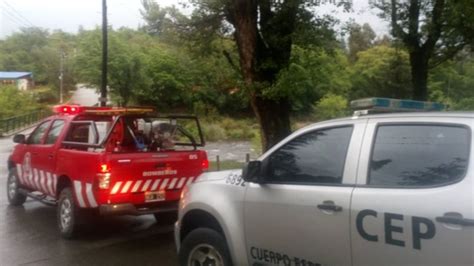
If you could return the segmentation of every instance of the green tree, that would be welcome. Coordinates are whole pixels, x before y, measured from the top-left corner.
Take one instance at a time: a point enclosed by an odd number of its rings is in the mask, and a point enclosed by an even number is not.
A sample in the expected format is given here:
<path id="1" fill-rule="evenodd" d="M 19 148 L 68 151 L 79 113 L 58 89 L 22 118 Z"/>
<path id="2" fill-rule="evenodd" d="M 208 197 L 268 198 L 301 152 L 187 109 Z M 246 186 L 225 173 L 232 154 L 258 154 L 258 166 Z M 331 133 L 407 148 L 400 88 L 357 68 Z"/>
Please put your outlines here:
<path id="1" fill-rule="evenodd" d="M 472 89 L 474 86 L 474 58 L 472 54 L 464 52 L 462 54 L 454 58 L 456 60 L 450 60 L 438 66 L 431 71 L 429 78 L 429 84 L 431 89 L 430 100 L 442 102 L 450 106 L 450 109 L 457 110 L 474 110 L 474 92 Z"/>
<path id="2" fill-rule="evenodd" d="M 396 48 L 383 45 L 380 45 L 358 53 L 358 59 L 351 68 L 352 89 L 350 93 L 350 99 L 369 97 L 379 97 L 402 98 L 408 98 L 411 92 L 410 85 L 410 66 L 407 52 L 401 49 Z"/>
<path id="3" fill-rule="evenodd" d="M 32 72 L 36 84 L 41 85 L 46 85 L 55 89 L 54 93 L 58 94 L 61 55 L 64 54 L 64 85 L 65 89 L 73 89 L 75 81 L 72 72 L 72 58 L 75 42 L 75 36 L 58 30 L 52 32 L 39 28 L 32 28 L 23 28 L 18 32 L 13 34 L 0 42 L 0 69 L 7 71 L 23 71 Z"/>
<path id="4" fill-rule="evenodd" d="M 108 79 L 109 89 L 113 98 L 119 105 L 126 106 L 135 99 L 135 92 L 147 84 L 148 79 L 145 73 L 146 69 L 145 55 L 140 48 L 141 44 L 133 43 L 137 40 L 135 34 L 140 34 L 140 33 L 124 29 L 117 31 L 111 29 L 109 32 L 109 42 Z M 79 80 L 98 87 L 101 83 L 101 34 L 99 29 L 91 31 L 84 31 L 80 32 L 78 37 L 80 41 L 78 45 L 78 51 L 75 60 L 75 70 Z M 142 38 L 137 39 L 146 43 Z"/>
<path id="5" fill-rule="evenodd" d="M 273 86 L 264 91 L 265 96 L 270 98 L 281 95 L 286 95 L 290 100 L 294 111 L 306 113 L 312 111 L 313 103 L 328 93 L 343 95 L 347 95 L 351 87 L 350 74 L 348 70 L 349 63 L 344 52 L 340 50 L 336 50 L 329 52 L 321 48 L 304 48 L 295 45 L 293 48 L 289 66 L 280 72 L 277 80 Z"/>
<path id="6" fill-rule="evenodd" d="M 376 37 L 375 33 L 369 24 L 365 23 L 361 26 L 356 23 L 352 23 L 349 27 L 349 35 L 348 42 L 349 52 L 349 56 L 352 62 L 356 61 L 358 53 L 366 50 L 370 48 L 374 45 L 374 41 Z"/>
<path id="7" fill-rule="evenodd" d="M 474 7 L 474 1 L 468 1 L 426 0 L 391 0 L 389 1 L 375 1 L 375 6 L 382 11 L 381 16 L 390 20 L 391 24 L 392 35 L 403 43 L 407 49 L 409 54 L 411 70 L 411 77 L 413 89 L 413 98 L 419 100 L 426 100 L 428 97 L 428 79 L 429 69 L 451 58 L 459 51 L 472 41 L 474 26 L 472 22 Z"/>
<path id="8" fill-rule="evenodd" d="M 314 14 L 312 7 L 317 6 L 311 1 L 295 0 L 275 1 L 267 0 L 261 1 L 253 0 L 247 1 L 235 0 L 227 1 L 205 0 L 190 0 L 195 9 L 184 31 L 190 32 L 192 36 L 203 37 L 206 41 L 202 43 L 214 43 L 209 39 L 216 36 L 223 38 L 232 38 L 235 42 L 238 55 L 238 64 L 233 63 L 231 56 L 227 56 L 231 65 L 241 73 L 244 88 L 261 129 L 261 133 L 264 150 L 269 148 L 285 137 L 291 132 L 290 123 L 291 100 L 286 93 L 280 94 L 267 92 L 277 81 L 280 71 L 289 66 L 293 44 L 303 43 L 317 45 L 321 45 L 322 41 L 328 39 L 335 40 L 332 30 L 320 30 L 328 25 L 332 25 L 330 20 L 316 18 Z"/>

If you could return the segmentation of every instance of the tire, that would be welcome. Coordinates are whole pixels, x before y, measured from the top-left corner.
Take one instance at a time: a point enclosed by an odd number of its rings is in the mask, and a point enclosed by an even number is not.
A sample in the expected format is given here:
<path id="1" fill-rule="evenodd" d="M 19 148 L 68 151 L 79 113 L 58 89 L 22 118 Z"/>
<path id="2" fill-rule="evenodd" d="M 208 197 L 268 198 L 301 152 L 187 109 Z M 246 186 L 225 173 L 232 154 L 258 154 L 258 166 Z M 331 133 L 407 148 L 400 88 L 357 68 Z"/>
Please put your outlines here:
<path id="1" fill-rule="evenodd" d="M 170 225 L 174 224 L 177 220 L 177 212 L 167 212 L 163 213 L 155 213 L 153 214 L 156 220 L 157 224 L 162 225 Z"/>
<path id="2" fill-rule="evenodd" d="M 22 195 L 19 191 L 20 184 L 18 180 L 18 176 L 15 169 L 10 169 L 9 172 L 7 180 L 7 195 L 9 203 L 12 206 L 22 206 L 23 204 L 26 200 L 27 196 L 23 194 Z"/>
<path id="3" fill-rule="evenodd" d="M 224 238 L 222 235 L 214 230 L 206 228 L 198 228 L 189 233 L 185 238 L 179 252 L 179 261 L 181 266 L 207 265 L 226 266 L 231 266 L 232 263 L 229 251 Z M 213 261 L 216 264 L 212 264 Z"/>
<path id="4" fill-rule="evenodd" d="M 79 209 L 75 206 L 73 194 L 71 188 L 67 187 L 60 192 L 59 200 L 57 207 L 57 219 L 58 227 L 60 234 L 63 238 L 69 239 L 73 238 L 76 234 L 78 230 L 79 224 Z"/>

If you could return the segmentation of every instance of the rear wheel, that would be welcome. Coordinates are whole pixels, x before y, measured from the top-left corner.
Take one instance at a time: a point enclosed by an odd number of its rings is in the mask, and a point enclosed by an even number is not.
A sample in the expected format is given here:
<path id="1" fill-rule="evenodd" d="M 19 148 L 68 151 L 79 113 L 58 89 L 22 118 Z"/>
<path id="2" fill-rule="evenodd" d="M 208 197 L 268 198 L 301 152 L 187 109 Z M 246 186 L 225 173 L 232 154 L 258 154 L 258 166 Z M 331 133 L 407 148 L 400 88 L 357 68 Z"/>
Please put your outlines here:
<path id="1" fill-rule="evenodd" d="M 77 233 L 78 227 L 78 215 L 79 211 L 74 204 L 74 200 L 72 190 L 68 187 L 62 190 L 60 194 L 58 203 L 57 212 L 57 220 L 58 226 L 61 236 L 68 239 L 73 237 Z"/>
<path id="2" fill-rule="evenodd" d="M 167 212 L 163 213 L 155 213 L 153 214 L 156 220 L 157 224 L 164 225 L 169 225 L 174 224 L 177 220 L 177 212 Z"/>
<path id="3" fill-rule="evenodd" d="M 229 251 L 224 238 L 222 235 L 214 230 L 207 228 L 198 228 L 189 233 L 185 238 L 179 252 L 179 261 L 181 266 L 200 266 L 204 265 L 223 266 L 231 266 L 232 264 Z"/>
<path id="4" fill-rule="evenodd" d="M 19 188 L 20 184 L 18 180 L 18 176 L 15 169 L 11 169 L 10 168 L 9 173 L 7 180 L 7 194 L 8 200 L 10 205 L 15 206 L 21 206 L 26 200 L 26 195 L 20 193 Z"/>

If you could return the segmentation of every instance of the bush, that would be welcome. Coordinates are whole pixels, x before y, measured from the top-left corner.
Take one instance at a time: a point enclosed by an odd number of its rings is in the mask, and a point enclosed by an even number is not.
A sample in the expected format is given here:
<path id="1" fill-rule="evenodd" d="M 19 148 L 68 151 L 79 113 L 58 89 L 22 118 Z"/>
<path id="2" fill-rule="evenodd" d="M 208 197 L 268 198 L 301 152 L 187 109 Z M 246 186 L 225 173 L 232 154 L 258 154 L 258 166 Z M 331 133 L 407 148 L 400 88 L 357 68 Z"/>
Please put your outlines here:
<path id="1" fill-rule="evenodd" d="M 206 120 L 202 121 L 202 129 L 206 140 L 209 141 L 236 140 L 251 140 L 255 136 L 256 132 L 256 124 L 250 120 L 242 119 L 239 120 L 225 117 L 217 117 L 211 120 Z"/>
<path id="2" fill-rule="evenodd" d="M 36 101 L 39 103 L 46 103 L 50 104 L 57 103 L 59 99 L 56 91 L 49 87 L 37 87 L 33 92 L 35 96 Z"/>
<path id="3" fill-rule="evenodd" d="M 314 113 L 317 120 L 325 120 L 330 119 L 347 116 L 349 114 L 348 103 L 347 99 L 342 96 L 329 93 L 324 96 L 320 101 L 315 104 L 314 109 Z"/>
<path id="4" fill-rule="evenodd" d="M 224 128 L 223 128 L 218 124 L 213 124 L 203 123 L 202 128 L 205 140 L 208 141 L 217 141 L 224 140 L 227 138 L 226 133 Z"/>
<path id="5" fill-rule="evenodd" d="M 6 118 L 20 115 L 36 110 L 41 106 L 36 103 L 33 94 L 29 91 L 20 91 L 14 86 L 0 86 L 0 118 Z"/>
<path id="6" fill-rule="evenodd" d="M 452 110 L 461 111 L 474 111 L 474 98 L 465 98 L 456 103 L 453 104 L 452 109 Z"/>

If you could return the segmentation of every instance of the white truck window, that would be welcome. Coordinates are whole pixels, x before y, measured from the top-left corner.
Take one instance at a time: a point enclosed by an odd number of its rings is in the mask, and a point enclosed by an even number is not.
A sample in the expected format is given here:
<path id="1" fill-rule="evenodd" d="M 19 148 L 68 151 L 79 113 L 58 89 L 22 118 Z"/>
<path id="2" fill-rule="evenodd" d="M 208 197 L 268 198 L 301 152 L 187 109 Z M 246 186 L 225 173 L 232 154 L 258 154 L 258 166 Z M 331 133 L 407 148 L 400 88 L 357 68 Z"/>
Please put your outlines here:
<path id="1" fill-rule="evenodd" d="M 378 127 L 376 134 L 369 171 L 369 185 L 399 187 L 435 186 L 454 182 L 464 177 L 468 163 L 470 144 L 470 134 L 469 129 L 459 126 L 420 124 L 422 125 L 383 125 Z"/>
<path id="2" fill-rule="evenodd" d="M 346 155 L 352 133 L 353 127 L 351 126 L 323 129 L 311 132 L 298 137 L 286 144 L 270 156 L 268 169 L 269 169 L 267 181 L 281 183 L 310 183 L 319 184 L 323 183 L 336 184 L 342 183 L 342 179 Z"/>

